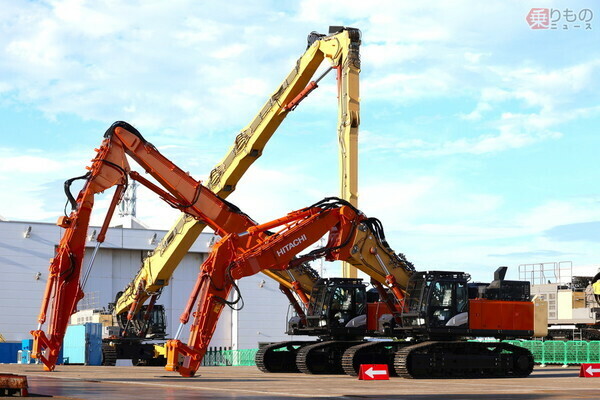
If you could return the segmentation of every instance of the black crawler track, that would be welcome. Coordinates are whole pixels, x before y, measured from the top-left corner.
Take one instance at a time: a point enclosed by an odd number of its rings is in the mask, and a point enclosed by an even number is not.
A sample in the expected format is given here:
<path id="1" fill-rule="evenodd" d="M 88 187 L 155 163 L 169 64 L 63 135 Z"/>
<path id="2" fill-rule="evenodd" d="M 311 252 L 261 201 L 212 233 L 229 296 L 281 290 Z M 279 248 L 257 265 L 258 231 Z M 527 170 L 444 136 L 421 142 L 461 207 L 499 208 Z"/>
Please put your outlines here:
<path id="1" fill-rule="evenodd" d="M 514 377 L 527 377 L 532 372 L 534 364 L 533 357 L 529 351 L 523 348 L 500 342 L 454 342 L 434 341 L 432 342 L 425 342 L 401 348 L 396 354 L 394 364 L 396 373 L 405 378 L 491 378 Z"/>
<path id="2" fill-rule="evenodd" d="M 255 356 L 255 362 L 260 371 L 271 373 L 296 372 L 300 372 L 296 365 L 296 358 L 298 350 L 301 347 L 315 342 L 291 341 L 275 343 L 260 348 Z"/>
<path id="3" fill-rule="evenodd" d="M 389 372 L 391 376 L 396 376 L 394 368 L 394 364 L 395 352 L 402 347 L 407 346 L 409 342 L 365 342 L 348 348 L 344 353 L 342 357 L 342 368 L 347 375 L 358 376 L 359 370 L 361 364 L 387 364 Z"/>
<path id="4" fill-rule="evenodd" d="M 351 341 L 324 341 L 302 347 L 298 352 L 296 359 L 296 365 L 301 372 L 308 374 L 344 374 L 341 361 L 343 353 L 350 347 L 363 342 Z"/>
<path id="5" fill-rule="evenodd" d="M 116 365 L 117 355 L 116 349 L 112 346 L 111 346 L 107 343 L 103 343 L 102 346 L 102 365 L 107 366 L 114 366 Z"/>

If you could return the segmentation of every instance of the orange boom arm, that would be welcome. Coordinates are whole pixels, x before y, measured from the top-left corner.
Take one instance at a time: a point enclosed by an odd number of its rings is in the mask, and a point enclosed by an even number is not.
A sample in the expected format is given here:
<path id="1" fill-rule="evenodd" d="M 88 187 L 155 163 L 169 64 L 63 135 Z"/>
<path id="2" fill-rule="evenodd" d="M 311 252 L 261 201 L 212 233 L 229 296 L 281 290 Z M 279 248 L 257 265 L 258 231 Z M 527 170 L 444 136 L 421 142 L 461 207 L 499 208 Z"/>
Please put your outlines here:
<path id="1" fill-rule="evenodd" d="M 187 306 L 181 318 L 181 324 L 188 323 L 192 307 L 197 304 L 187 346 L 179 340 L 181 326 L 174 340 L 167 341 L 167 370 L 177 371 L 183 376 L 194 376 L 206 352 L 222 310 L 225 305 L 234 306 L 241 298 L 238 291 L 237 300 L 231 301 L 227 300 L 232 288 L 238 290 L 235 281 L 241 278 L 255 274 L 265 269 L 282 270 L 304 262 L 324 257 L 329 261 L 349 259 L 354 245 L 358 225 L 368 219 L 348 202 L 335 198 L 328 198 L 308 208 L 293 212 L 284 217 L 265 224 L 249 227 L 245 232 L 228 235 L 215 244 L 210 255 L 203 264 Z M 329 237 L 327 245 L 302 256 L 297 255 L 328 233 Z M 280 230 L 265 236 L 267 230 L 276 228 Z"/>
<path id="2" fill-rule="evenodd" d="M 48 279 L 38 319 L 38 329 L 31 332 L 34 338 L 32 357 L 40 359 L 46 370 L 53 370 L 56 364 L 70 315 L 75 312 L 78 301 L 83 297 L 83 284 L 86 278 L 80 283 L 82 262 L 84 257 L 86 238 L 95 195 L 114 186 L 118 186 L 97 239 L 98 244 L 103 242 L 110 220 L 129 178 L 135 179 L 155 192 L 170 205 L 204 222 L 221 236 L 231 233 L 245 232 L 256 223 L 236 207 L 217 196 L 165 157 L 134 128 L 125 122 L 116 122 L 108 130 L 87 174 L 67 181 L 65 186 L 72 208 L 70 215 L 59 218 L 58 225 L 66 229 L 58 247 L 57 254 L 51 261 Z M 163 189 L 130 170 L 125 154 L 129 156 L 164 187 Z M 75 200 L 68 190 L 74 179 L 85 179 L 84 186 Z M 46 320 L 49 307 L 51 316 L 47 334 L 41 329 Z M 255 245 L 265 234 L 251 236 L 250 244 Z"/>

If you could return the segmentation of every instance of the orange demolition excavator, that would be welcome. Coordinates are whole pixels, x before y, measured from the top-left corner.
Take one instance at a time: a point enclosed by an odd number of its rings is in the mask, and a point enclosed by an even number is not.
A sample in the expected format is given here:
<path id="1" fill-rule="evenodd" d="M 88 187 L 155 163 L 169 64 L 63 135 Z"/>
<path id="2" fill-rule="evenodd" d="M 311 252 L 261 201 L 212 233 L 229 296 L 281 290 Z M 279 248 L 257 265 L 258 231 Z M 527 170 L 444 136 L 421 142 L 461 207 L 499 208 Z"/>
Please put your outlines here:
<path id="1" fill-rule="evenodd" d="M 237 279 L 252 275 L 265 269 L 284 270 L 323 257 L 328 261 L 343 260 L 363 270 L 371 266 L 364 257 L 377 264 L 376 257 L 386 266 L 401 273 L 401 282 L 396 281 L 395 275 L 389 274 L 379 277 L 399 299 L 405 297 L 402 287 L 406 287 L 412 266 L 392 251 L 383 240 L 379 240 L 376 228 L 380 223 L 372 218 L 368 218 L 348 202 L 338 198 L 327 198 L 311 206 L 291 213 L 283 217 L 267 223 L 250 227 L 246 231 L 227 235 L 214 245 L 209 256 L 202 266 L 197 281 L 181 319 L 182 324 L 174 339 L 167 342 L 167 370 L 177 371 L 184 376 L 193 376 L 198 368 L 210 342 L 221 311 L 225 304 L 234 305 L 242 299 L 235 283 Z M 196 309 L 187 346 L 178 339 L 183 326 L 187 323 L 195 303 Z M 298 305 L 290 295 L 288 297 L 298 314 L 306 318 L 304 310 L 309 307 L 309 299 L 304 293 L 296 291 L 304 304 Z M 303 255 L 298 254 L 321 239 L 328 233 L 328 240 L 325 246 Z M 234 301 L 227 300 L 232 289 L 238 292 Z M 390 304 L 394 312 L 399 312 L 399 302 Z M 382 310 L 391 311 L 383 305 Z"/>
<path id="2" fill-rule="evenodd" d="M 202 221 L 222 237 L 233 232 L 244 232 L 257 224 L 235 206 L 216 195 L 160 154 L 152 144 L 146 141 L 136 129 L 124 122 L 116 122 L 108 130 L 87 174 L 65 181 L 65 191 L 72 207 L 70 215 L 59 218 L 58 225 L 66 229 L 58 246 L 56 256 L 51 260 L 50 271 L 38 319 L 38 329 L 31 332 L 34 338 L 32 357 L 40 359 L 47 370 L 54 370 L 69 319 L 76 310 L 77 303 L 84 296 L 83 289 L 87 276 L 81 277 L 82 263 L 84 256 L 86 238 L 95 195 L 115 186 L 115 191 L 102 227 L 97 237 L 98 244 L 91 258 L 92 263 L 99 245 L 104 241 L 110 220 L 129 180 L 133 179 L 155 192 L 168 204 Z M 126 156 L 130 156 L 165 189 L 148 180 L 130 169 Z M 86 180 L 76 199 L 70 192 L 70 186 L 77 179 Z M 296 280 L 290 280 L 287 287 L 304 295 L 306 291 Z M 42 329 L 42 325 L 46 322 L 49 304 L 52 303 L 48 335 Z M 266 233 L 251 236 L 251 244 L 265 239 Z"/>

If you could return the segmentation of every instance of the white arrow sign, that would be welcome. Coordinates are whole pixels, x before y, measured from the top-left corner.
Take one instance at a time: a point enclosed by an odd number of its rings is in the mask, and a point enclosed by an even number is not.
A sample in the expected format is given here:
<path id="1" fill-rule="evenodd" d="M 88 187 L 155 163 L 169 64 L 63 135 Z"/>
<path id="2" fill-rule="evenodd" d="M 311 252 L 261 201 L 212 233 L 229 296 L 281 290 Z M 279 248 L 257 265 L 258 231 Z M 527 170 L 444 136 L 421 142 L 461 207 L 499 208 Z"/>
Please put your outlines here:
<path id="1" fill-rule="evenodd" d="M 594 369 L 591 365 L 586 369 L 586 373 L 590 375 L 594 375 L 594 373 L 600 373 L 600 369 Z"/>
<path id="2" fill-rule="evenodd" d="M 370 367 L 365 373 L 367 375 L 371 378 L 374 378 L 375 375 L 385 375 L 387 371 L 383 370 L 376 370 L 372 368 L 374 367 Z M 598 371 L 600 371 L 599 369 Z"/>

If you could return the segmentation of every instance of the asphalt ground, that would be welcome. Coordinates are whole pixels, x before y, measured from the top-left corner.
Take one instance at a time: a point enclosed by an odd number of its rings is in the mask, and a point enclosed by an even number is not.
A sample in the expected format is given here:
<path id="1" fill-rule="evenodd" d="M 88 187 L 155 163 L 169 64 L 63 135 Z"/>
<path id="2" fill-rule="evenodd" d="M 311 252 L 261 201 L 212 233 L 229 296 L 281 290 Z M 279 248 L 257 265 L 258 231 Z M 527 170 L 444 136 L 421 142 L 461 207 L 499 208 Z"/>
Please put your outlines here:
<path id="1" fill-rule="evenodd" d="M 563 368 L 558 366 L 536 367 L 531 376 L 524 378 L 460 380 L 424 379 L 416 380 L 397 378 L 381 381 L 362 381 L 349 376 L 290 374 L 265 374 L 253 367 L 202 367 L 197 377 L 185 378 L 157 367 L 58 366 L 54 372 L 43 372 L 41 365 L 0 364 L 0 372 L 27 375 L 31 397 L 50 396 L 62 399 L 178 399 L 339 399 L 408 399 L 412 400 L 427 399 L 453 400 L 506 399 L 532 400 L 543 399 L 600 399 L 600 379 L 578 377 L 579 369 L 575 367 Z"/>

